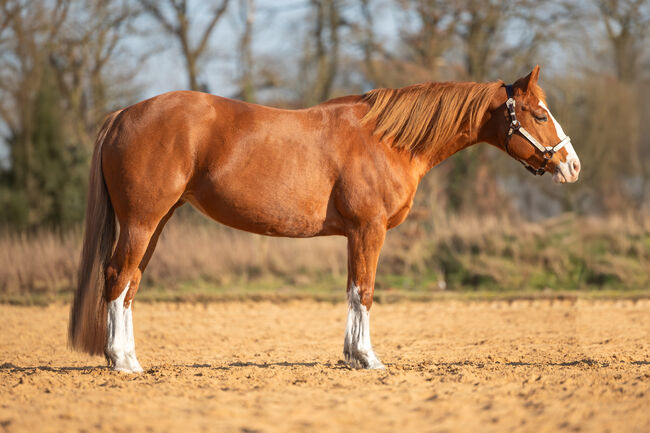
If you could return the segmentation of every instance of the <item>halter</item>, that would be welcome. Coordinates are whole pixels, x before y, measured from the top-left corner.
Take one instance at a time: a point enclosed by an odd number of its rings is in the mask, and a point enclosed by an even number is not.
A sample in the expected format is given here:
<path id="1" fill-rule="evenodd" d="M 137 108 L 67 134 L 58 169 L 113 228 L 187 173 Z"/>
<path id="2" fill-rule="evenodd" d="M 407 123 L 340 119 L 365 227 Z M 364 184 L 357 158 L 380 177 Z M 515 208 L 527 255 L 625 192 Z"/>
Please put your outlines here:
<path id="1" fill-rule="evenodd" d="M 554 155 L 558 151 L 571 141 L 567 135 L 557 144 L 552 147 L 546 147 L 541 144 L 523 127 L 517 119 L 515 111 L 515 103 L 513 85 L 505 85 L 506 91 L 508 98 L 506 102 L 506 106 L 509 112 L 510 120 L 509 130 L 505 142 L 505 149 L 508 154 L 523 164 L 527 170 L 536 175 L 543 175 L 546 171 L 546 166 L 548 162 Z M 540 167 L 536 169 L 525 161 L 512 154 L 509 149 L 509 143 L 514 132 L 519 132 L 525 138 L 538 150 L 542 153 L 544 159 Z"/>

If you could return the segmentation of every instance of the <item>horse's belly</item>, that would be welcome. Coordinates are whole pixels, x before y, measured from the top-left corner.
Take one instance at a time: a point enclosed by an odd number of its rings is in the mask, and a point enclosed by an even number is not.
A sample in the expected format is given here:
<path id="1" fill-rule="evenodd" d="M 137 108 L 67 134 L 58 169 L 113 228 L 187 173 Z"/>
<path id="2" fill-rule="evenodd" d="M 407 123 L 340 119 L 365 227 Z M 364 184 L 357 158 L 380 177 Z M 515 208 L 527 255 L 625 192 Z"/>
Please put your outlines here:
<path id="1" fill-rule="evenodd" d="M 307 194 L 290 190 L 277 185 L 273 188 L 248 185 L 243 181 L 238 184 L 215 184 L 190 192 L 187 199 L 209 217 L 231 227 L 255 233 L 274 236 L 306 237 L 339 233 L 339 223 L 336 212 L 329 208 L 328 201 L 329 193 L 320 193 Z"/>
<path id="2" fill-rule="evenodd" d="M 335 210 L 330 201 L 334 184 L 339 175 L 339 162 L 335 147 L 326 144 L 316 128 L 304 128 L 305 119 L 291 112 L 272 121 L 255 118 L 239 118 L 237 132 L 232 134 L 221 132 L 219 140 L 203 141 L 197 145 L 197 164 L 188 188 L 195 204 L 210 217 L 232 227 L 261 234 L 294 237 L 307 237 L 323 234 L 331 234 L 337 224 Z M 221 130 L 231 130 L 224 126 Z"/>

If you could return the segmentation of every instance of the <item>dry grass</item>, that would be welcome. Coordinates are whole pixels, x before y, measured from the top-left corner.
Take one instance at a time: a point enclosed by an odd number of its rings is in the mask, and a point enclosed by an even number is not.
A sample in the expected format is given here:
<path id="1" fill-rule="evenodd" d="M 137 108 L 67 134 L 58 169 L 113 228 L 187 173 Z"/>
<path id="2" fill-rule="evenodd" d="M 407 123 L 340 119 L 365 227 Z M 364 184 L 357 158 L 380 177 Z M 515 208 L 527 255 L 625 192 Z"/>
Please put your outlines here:
<path id="1" fill-rule="evenodd" d="M 264 237 L 226 228 L 212 223 L 198 225 L 178 222 L 166 228 L 146 275 L 146 281 L 158 285 L 165 285 L 172 281 L 180 282 L 199 279 L 225 285 L 238 281 L 256 279 L 267 275 L 284 276 L 290 281 L 300 280 L 300 276 L 313 275 L 317 276 L 330 275 L 337 277 L 345 275 L 347 259 L 346 250 L 346 239 L 339 237 L 327 237 L 308 239 L 296 239 Z"/>
<path id="2" fill-rule="evenodd" d="M 80 229 L 63 234 L 47 231 L 42 231 L 33 235 L 21 234 L 5 234 L 0 237 L 0 293 L 22 294 L 49 293 L 64 290 L 70 290 L 76 278 L 81 242 Z"/>
<path id="3" fill-rule="evenodd" d="M 454 218 L 437 220 L 433 229 L 426 230 L 414 220 L 390 233 L 382 254 L 377 281 L 378 289 L 423 290 L 457 289 L 490 290 L 554 289 L 566 290 L 590 288 L 647 290 L 650 286 L 650 218 L 624 218 L 590 219 L 567 216 L 537 224 L 489 218 Z M 144 279 L 145 286 L 169 289 L 193 287 L 198 285 L 224 288 L 257 286 L 273 288 L 279 285 L 303 287 L 344 285 L 346 270 L 346 241 L 340 237 L 308 239 L 268 238 L 228 229 L 219 225 L 179 219 L 168 224 Z M 4 298 L 28 295 L 54 296 L 70 292 L 75 281 L 80 250 L 80 230 L 62 234 L 45 231 L 30 235 L 6 233 L 0 237 L 0 293 Z"/>
<path id="4" fill-rule="evenodd" d="M 212 223 L 198 224 L 193 221 L 178 220 L 170 223 L 164 231 L 152 260 L 145 274 L 144 284 L 154 285 L 160 287 L 173 287 L 189 282 L 198 280 L 220 285 L 241 284 L 270 275 L 286 277 L 287 282 L 308 283 L 313 279 L 322 276 L 344 277 L 346 270 L 346 243 L 344 238 L 334 237 L 307 239 L 268 238 L 230 229 Z M 0 237 L 0 293 L 13 295 L 32 294 L 54 294 L 70 291 L 76 279 L 78 261 L 81 249 L 81 230 L 76 230 L 63 234 L 44 231 L 31 235 L 6 233 Z"/>

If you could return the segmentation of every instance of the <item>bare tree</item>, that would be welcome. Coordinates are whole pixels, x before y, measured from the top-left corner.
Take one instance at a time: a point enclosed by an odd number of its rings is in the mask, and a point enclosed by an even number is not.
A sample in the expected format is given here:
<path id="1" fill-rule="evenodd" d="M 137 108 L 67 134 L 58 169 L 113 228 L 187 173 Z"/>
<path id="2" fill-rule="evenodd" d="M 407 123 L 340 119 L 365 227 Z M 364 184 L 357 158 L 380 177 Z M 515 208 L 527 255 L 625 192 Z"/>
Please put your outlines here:
<path id="1" fill-rule="evenodd" d="M 457 9 L 452 2 L 441 0 L 397 0 L 396 5 L 404 13 L 404 18 L 399 26 L 400 54 L 394 55 L 382 51 L 382 58 L 386 60 L 384 67 L 391 65 L 402 78 L 402 82 L 395 82 L 394 85 L 404 85 L 429 80 L 433 81 L 450 78 L 453 73 L 445 55 L 454 45 L 455 22 L 458 18 Z"/>
<path id="2" fill-rule="evenodd" d="M 128 31 L 127 26 L 136 13 L 128 2 L 114 1 L 87 1 L 82 3 L 78 3 L 74 19 L 70 19 L 63 25 L 59 39 L 49 50 L 49 65 L 57 72 L 56 77 L 62 93 L 66 101 L 67 109 L 74 114 L 73 123 L 79 142 L 90 144 L 98 124 L 109 109 L 107 70 L 110 62 L 115 56 Z M 113 77 L 121 82 L 120 87 L 126 87 L 123 83 L 135 73 L 122 65 L 119 76 Z"/>
<path id="3" fill-rule="evenodd" d="M 489 67 L 501 34 L 501 28 L 507 20 L 507 13 L 510 8 L 510 1 L 488 0 L 483 1 L 475 0 L 468 0 L 459 4 L 460 8 L 458 14 L 460 18 L 457 33 L 463 42 L 464 63 L 468 78 L 473 81 L 482 81 L 487 78 Z"/>
<path id="4" fill-rule="evenodd" d="M 361 44 L 364 55 L 364 62 L 366 75 L 374 85 L 379 81 L 379 75 L 372 58 L 377 50 L 377 46 L 374 29 L 374 17 L 371 9 L 370 0 L 360 0 L 360 4 L 363 21 L 363 26 L 361 30 Z"/>
<path id="5" fill-rule="evenodd" d="M 341 16 L 341 0 L 309 0 L 315 15 L 313 23 L 312 37 L 310 41 L 313 45 L 314 52 L 312 56 L 309 52 L 303 60 L 303 71 L 315 65 L 315 76 L 306 89 L 304 100 L 305 105 L 312 105 L 330 98 L 335 78 L 339 67 L 340 55 L 340 29 L 344 23 Z"/>
<path id="6" fill-rule="evenodd" d="M 255 15 L 255 0 L 240 0 L 240 11 L 241 19 L 244 23 L 244 27 L 239 42 L 239 53 L 240 57 L 239 61 L 240 75 L 240 94 L 242 99 L 249 102 L 255 102 L 256 98 L 256 90 L 254 80 L 254 59 L 252 49 L 252 44 Z"/>
<path id="7" fill-rule="evenodd" d="M 643 95 L 648 93 L 648 87 L 640 80 L 641 76 L 640 60 L 648 53 L 648 42 L 650 19 L 650 2 L 646 0 L 598 0 L 597 4 L 601 19 L 605 27 L 607 40 L 610 44 L 616 76 L 620 82 L 619 86 L 626 88 L 626 104 L 624 110 L 630 119 L 637 119 L 635 129 L 626 133 L 626 137 L 623 141 L 629 143 L 625 151 L 618 149 L 624 155 L 635 155 L 626 169 L 628 176 L 632 174 L 631 167 L 637 168 L 636 172 L 642 181 L 641 190 L 637 197 L 637 208 L 643 208 L 645 199 L 650 195 L 650 140 L 645 132 L 648 128 L 647 122 L 642 122 L 640 113 L 647 111 L 647 104 L 644 100 Z M 612 188 L 618 187 L 620 191 L 625 191 L 619 184 L 622 171 L 619 171 L 619 179 L 608 179 L 615 184 L 607 187 Z M 611 208 L 616 208 L 621 203 L 612 203 Z M 606 175 L 609 178 L 617 176 L 610 172 Z M 617 196 L 623 196 L 622 192 L 615 191 Z"/>
<path id="8" fill-rule="evenodd" d="M 413 9 L 421 26 L 414 31 L 409 28 L 403 28 L 401 37 L 411 49 L 414 62 L 421 65 L 431 71 L 435 70 L 443 55 L 451 46 L 455 23 L 458 18 L 457 9 L 449 1 L 437 0 L 432 1 L 424 0 L 410 0 L 401 2 L 405 6 Z"/>
<path id="9" fill-rule="evenodd" d="M 35 0 L 15 1 L 2 2 L 3 17 L 0 38 L 5 44 L 0 60 L 0 118 L 6 126 L 9 135 L 4 140 L 10 144 L 12 155 L 17 157 L 17 162 L 12 168 L 16 183 L 28 192 L 32 190 L 33 182 L 30 169 L 33 157 L 32 134 L 35 127 L 32 114 L 35 106 L 35 97 L 42 78 L 44 60 L 49 47 L 58 34 L 62 23 L 67 17 L 69 6 L 66 0 L 58 0 L 54 4 L 46 6 Z"/>
<path id="10" fill-rule="evenodd" d="M 650 24 L 650 13 L 648 0 L 598 0 L 598 6 L 602 20 L 606 28 L 607 36 L 613 50 L 616 71 L 618 79 L 625 82 L 634 82 L 638 77 L 638 63 L 643 51 L 647 49 L 645 43 L 649 33 L 648 28 Z"/>
<path id="11" fill-rule="evenodd" d="M 198 42 L 193 42 L 191 35 L 192 29 L 197 29 L 197 24 L 192 22 L 188 12 L 188 0 L 166 0 L 162 1 L 150 0 L 139 0 L 142 6 L 162 27 L 167 33 L 178 41 L 185 61 L 190 90 L 205 90 L 206 85 L 199 82 L 199 75 L 198 64 L 200 59 L 204 55 L 209 44 L 209 40 L 218 23 L 224 15 L 230 0 L 222 0 L 210 10 L 207 25 L 201 30 L 195 30 L 199 33 Z M 165 7 L 171 8 L 171 13 L 166 13 Z"/>
<path id="12" fill-rule="evenodd" d="M 1 2 L 0 9 L 4 13 L 0 21 L 0 113 L 4 142 L 9 148 L 8 160 L 2 170 L 4 193 L 0 199 L 17 217 L 12 219 L 25 228 L 43 224 L 71 223 L 83 216 L 83 185 L 87 174 L 85 166 L 97 124 L 101 120 L 112 97 L 107 93 L 111 80 L 107 69 L 124 35 L 122 28 L 128 14 L 121 8 L 127 4 L 119 0 L 104 1 L 88 0 L 79 1 L 61 0 L 46 2 L 35 0 L 18 0 Z"/>

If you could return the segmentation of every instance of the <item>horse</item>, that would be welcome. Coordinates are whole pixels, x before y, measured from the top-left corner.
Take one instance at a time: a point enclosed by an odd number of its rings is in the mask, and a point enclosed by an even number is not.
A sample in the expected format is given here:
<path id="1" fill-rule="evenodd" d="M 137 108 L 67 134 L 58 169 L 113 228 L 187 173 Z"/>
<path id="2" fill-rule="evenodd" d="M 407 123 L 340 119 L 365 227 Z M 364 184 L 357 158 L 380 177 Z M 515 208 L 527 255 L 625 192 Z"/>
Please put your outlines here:
<path id="1" fill-rule="evenodd" d="M 142 277 L 164 227 L 176 209 L 188 202 L 207 216 L 230 227 L 264 235 L 302 238 L 335 235 L 347 237 L 348 265 L 347 292 L 348 310 L 343 349 L 345 361 L 352 369 L 384 369 L 371 344 L 369 314 L 373 301 L 376 266 L 387 231 L 403 222 L 411 209 L 418 184 L 428 171 L 453 154 L 481 141 L 499 148 L 537 175 L 550 172 L 555 183 L 576 182 L 580 169 L 580 161 L 568 138 L 549 110 L 543 90 L 538 86 L 539 67 L 507 86 L 503 81 L 422 83 L 398 89 L 379 88 L 360 95 L 342 96 L 309 108 L 293 110 L 276 109 L 193 91 L 176 91 L 157 96 L 109 114 L 96 137 L 91 164 L 83 246 L 78 281 L 69 319 L 69 344 L 73 349 L 104 356 L 114 370 L 128 373 L 143 372 L 135 352 L 132 305 Z"/>

